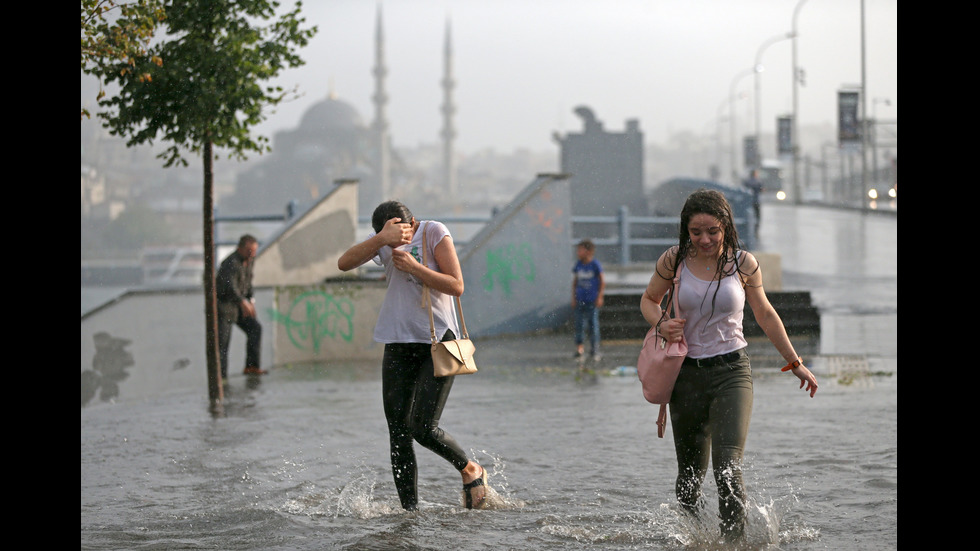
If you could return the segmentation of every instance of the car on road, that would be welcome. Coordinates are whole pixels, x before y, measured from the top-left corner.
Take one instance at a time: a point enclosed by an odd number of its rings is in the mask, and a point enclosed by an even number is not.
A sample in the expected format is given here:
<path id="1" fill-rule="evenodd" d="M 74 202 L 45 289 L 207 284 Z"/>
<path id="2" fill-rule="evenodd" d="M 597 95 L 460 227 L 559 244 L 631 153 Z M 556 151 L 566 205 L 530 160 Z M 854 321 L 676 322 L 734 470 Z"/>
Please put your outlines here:
<path id="1" fill-rule="evenodd" d="M 866 194 L 867 203 L 870 208 L 877 208 L 886 206 L 892 208 L 897 208 L 897 182 L 893 183 L 889 182 L 877 182 L 870 186 Z"/>

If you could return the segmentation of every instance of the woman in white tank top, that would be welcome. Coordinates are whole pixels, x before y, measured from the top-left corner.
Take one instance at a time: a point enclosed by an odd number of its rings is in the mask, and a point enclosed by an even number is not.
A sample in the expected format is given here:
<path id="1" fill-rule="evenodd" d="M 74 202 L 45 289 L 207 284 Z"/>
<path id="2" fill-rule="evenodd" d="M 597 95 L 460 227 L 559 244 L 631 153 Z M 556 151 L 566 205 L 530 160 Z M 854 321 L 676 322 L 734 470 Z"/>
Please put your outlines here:
<path id="1" fill-rule="evenodd" d="M 704 499 L 701 488 L 710 460 L 719 494 L 720 529 L 725 538 L 734 542 L 744 538 L 745 510 L 745 490 L 742 475 L 742 461 L 753 401 L 752 374 L 742 327 L 742 311 L 747 300 L 757 322 L 787 364 L 783 371 L 792 371 L 813 398 L 818 386 L 816 378 L 804 365 L 790 341 L 780 318 L 765 295 L 759 262 L 751 253 L 740 250 L 731 206 L 720 191 L 700 189 L 689 196 L 681 212 L 679 243 L 661 255 L 641 300 L 641 311 L 645 318 L 667 341 L 678 342 L 684 336 L 688 345 L 688 354 L 677 378 L 669 404 L 678 468 L 675 489 L 679 503 L 692 514 L 701 514 Z M 681 282 L 675 307 L 677 318 L 668 318 L 660 305 L 676 278 Z"/>

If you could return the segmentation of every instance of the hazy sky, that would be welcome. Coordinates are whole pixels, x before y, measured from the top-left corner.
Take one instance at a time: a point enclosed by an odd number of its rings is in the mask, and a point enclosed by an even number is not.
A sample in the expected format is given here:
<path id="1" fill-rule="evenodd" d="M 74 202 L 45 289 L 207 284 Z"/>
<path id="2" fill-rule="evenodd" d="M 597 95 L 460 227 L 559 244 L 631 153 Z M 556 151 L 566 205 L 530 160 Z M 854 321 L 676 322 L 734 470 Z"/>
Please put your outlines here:
<path id="1" fill-rule="evenodd" d="M 720 118 L 727 142 L 730 89 L 735 85 L 738 136 L 755 130 L 755 81 L 751 71 L 760 49 L 765 70 L 760 74 L 762 132 L 774 134 L 776 116 L 792 114 L 792 40 L 770 41 L 791 31 L 797 5 L 797 65 L 805 71 L 805 84 L 798 89 L 800 124 L 836 123 L 837 90 L 862 84 L 862 3 L 864 10 L 864 48 L 868 114 L 883 120 L 897 120 L 897 0 L 501 0 L 307 0 L 302 8 L 308 22 L 320 30 L 301 54 L 307 65 L 284 72 L 276 83 L 300 87 L 302 98 L 280 106 L 258 130 L 271 137 L 274 131 L 295 127 L 306 110 L 333 90 L 337 97 L 354 105 L 368 125 L 375 116 L 372 104 L 375 24 L 379 5 L 383 16 L 387 68 L 388 118 L 395 146 L 414 146 L 440 140 L 444 38 L 447 21 L 451 24 L 455 89 L 457 148 L 462 153 L 491 148 L 506 154 L 519 146 L 541 151 L 556 150 L 551 134 L 582 131 L 581 119 L 572 112 L 578 105 L 588 105 L 609 131 L 623 131 L 627 119 L 637 119 L 648 143 L 665 143 L 671 134 L 685 130 L 715 136 Z"/>

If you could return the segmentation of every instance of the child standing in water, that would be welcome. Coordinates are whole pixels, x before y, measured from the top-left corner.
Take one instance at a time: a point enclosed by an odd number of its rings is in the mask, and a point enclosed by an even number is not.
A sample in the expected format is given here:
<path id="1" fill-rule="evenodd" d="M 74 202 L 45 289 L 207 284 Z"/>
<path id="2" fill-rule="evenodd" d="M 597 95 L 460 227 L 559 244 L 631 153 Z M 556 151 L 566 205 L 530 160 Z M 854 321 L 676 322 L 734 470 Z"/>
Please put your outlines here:
<path id="1" fill-rule="evenodd" d="M 574 337 L 576 346 L 575 359 L 583 359 L 584 353 L 585 329 L 589 327 L 588 335 L 592 360 L 598 362 L 601 358 L 599 347 L 600 341 L 599 310 L 603 305 L 605 284 L 602 266 L 599 261 L 594 258 L 595 246 L 591 240 L 583 239 L 576 247 L 577 260 L 573 268 L 572 299 L 572 305 L 575 317 L 575 333 Z"/>

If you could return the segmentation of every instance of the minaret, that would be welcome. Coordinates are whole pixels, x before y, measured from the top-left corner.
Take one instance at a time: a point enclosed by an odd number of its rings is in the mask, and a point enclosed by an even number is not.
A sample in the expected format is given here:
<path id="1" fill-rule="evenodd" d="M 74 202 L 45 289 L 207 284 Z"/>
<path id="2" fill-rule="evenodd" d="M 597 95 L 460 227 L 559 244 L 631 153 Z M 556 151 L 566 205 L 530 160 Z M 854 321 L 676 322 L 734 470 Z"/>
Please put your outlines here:
<path id="1" fill-rule="evenodd" d="M 375 118 L 372 125 L 377 155 L 377 171 L 380 190 L 380 200 L 386 200 L 390 191 L 390 142 L 388 133 L 389 125 L 385 112 L 388 98 L 385 88 L 385 78 L 387 74 L 384 58 L 384 44 L 381 7 L 379 3 L 377 14 L 375 42 L 376 46 L 375 65 L 372 72 L 375 79 L 375 92 L 372 98 L 375 108 Z"/>
<path id="2" fill-rule="evenodd" d="M 456 198 L 458 189 L 455 158 L 454 157 L 454 141 L 456 133 L 453 123 L 453 116 L 455 112 L 455 106 L 452 99 L 452 93 L 455 86 L 452 70 L 452 56 L 450 24 L 447 18 L 445 37 L 444 52 L 444 76 L 441 82 L 443 90 L 444 100 L 440 110 L 443 116 L 443 127 L 440 134 L 443 141 L 444 175 L 445 188 L 451 198 Z"/>

